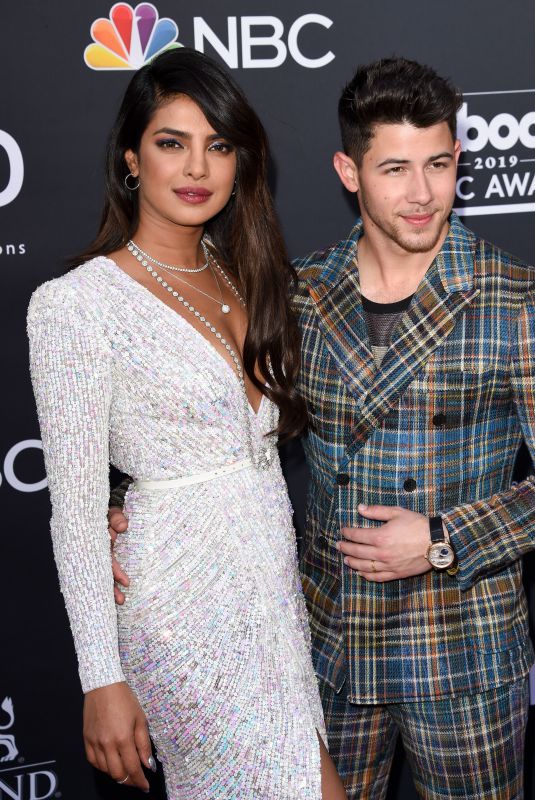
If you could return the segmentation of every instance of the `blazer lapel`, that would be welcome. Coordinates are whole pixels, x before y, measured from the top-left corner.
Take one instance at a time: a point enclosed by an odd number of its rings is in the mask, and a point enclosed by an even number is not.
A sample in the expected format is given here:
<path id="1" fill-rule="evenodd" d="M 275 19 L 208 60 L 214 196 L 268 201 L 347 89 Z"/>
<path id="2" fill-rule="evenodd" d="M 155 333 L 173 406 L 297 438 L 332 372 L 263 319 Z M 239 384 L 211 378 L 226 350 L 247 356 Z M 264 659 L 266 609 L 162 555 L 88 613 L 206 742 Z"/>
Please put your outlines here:
<path id="1" fill-rule="evenodd" d="M 320 331 L 340 373 L 341 378 L 349 392 L 357 399 L 362 398 L 372 384 L 376 369 L 361 300 L 360 286 L 356 261 L 357 242 L 362 230 L 360 221 L 352 231 L 350 237 L 332 252 L 327 259 L 319 277 L 310 282 L 309 293 L 316 307 Z"/>
<path id="2" fill-rule="evenodd" d="M 454 328 L 459 314 L 481 291 L 473 286 L 473 264 L 474 236 L 462 226 L 456 217 L 452 214 L 450 229 L 442 249 L 426 273 L 407 311 L 402 315 L 391 344 L 385 355 L 380 368 L 374 375 L 361 404 L 361 419 L 353 433 L 349 447 L 349 454 L 368 438 L 373 428 L 377 427 L 397 403 L 400 396 L 427 362 L 432 354 L 444 341 Z"/>

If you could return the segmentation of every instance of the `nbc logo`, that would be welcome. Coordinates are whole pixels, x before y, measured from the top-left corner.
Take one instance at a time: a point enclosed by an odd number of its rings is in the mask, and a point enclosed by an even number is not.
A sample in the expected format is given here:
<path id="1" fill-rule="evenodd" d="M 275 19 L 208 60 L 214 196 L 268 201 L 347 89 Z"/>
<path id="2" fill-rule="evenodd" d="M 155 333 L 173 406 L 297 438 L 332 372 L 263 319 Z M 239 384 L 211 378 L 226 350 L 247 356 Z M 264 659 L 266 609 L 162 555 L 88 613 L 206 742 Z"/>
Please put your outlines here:
<path id="1" fill-rule="evenodd" d="M 190 46 L 204 54 L 207 44 L 231 69 L 278 68 L 288 59 L 307 69 L 315 69 L 327 66 L 336 57 L 332 51 L 316 43 L 316 52 L 303 52 L 301 48 L 303 31 L 313 29 L 330 29 L 334 22 L 323 14 L 308 13 L 286 22 L 273 15 L 250 16 L 227 16 L 226 31 L 218 25 L 218 33 L 204 17 L 194 16 L 191 21 Z M 94 21 L 91 27 L 92 44 L 87 46 L 84 53 L 84 61 L 92 70 L 135 70 L 169 47 L 183 47 L 177 40 L 179 28 L 171 18 L 159 18 L 158 11 L 152 3 L 143 2 L 134 7 L 122 2 L 112 6 L 108 19 L 100 18 Z"/>
<path id="2" fill-rule="evenodd" d="M 109 19 L 100 18 L 94 21 L 91 27 L 91 35 L 94 42 L 86 47 L 84 57 L 86 65 L 92 69 L 99 70 L 137 69 L 164 49 L 176 42 L 175 46 L 182 46 L 176 41 L 178 36 L 178 28 L 175 22 L 168 18 L 159 19 L 159 13 L 153 4 L 147 2 L 138 4 L 135 8 L 125 3 L 116 3 L 110 10 Z"/>

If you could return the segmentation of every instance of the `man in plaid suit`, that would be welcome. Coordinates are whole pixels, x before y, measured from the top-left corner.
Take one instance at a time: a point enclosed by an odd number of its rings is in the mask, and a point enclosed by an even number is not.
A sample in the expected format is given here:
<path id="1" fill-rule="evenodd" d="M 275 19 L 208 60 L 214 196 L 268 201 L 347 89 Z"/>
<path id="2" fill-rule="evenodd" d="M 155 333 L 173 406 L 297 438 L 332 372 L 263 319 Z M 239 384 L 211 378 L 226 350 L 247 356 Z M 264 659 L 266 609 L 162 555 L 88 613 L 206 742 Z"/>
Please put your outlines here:
<path id="1" fill-rule="evenodd" d="M 466 230 L 452 211 L 460 145 L 454 133 L 460 94 L 429 68 L 401 59 L 388 59 L 359 69 L 342 94 L 339 107 L 344 152 L 335 154 L 334 165 L 346 189 L 357 194 L 362 215 L 346 240 L 296 263 L 300 284 L 294 301 L 303 336 L 300 387 L 309 407 L 310 427 L 305 446 L 311 478 L 301 569 L 310 616 L 313 654 L 324 703 L 330 748 L 351 798 L 384 798 L 397 735 L 401 734 L 418 792 L 426 798 L 520 798 L 522 794 L 522 753 L 528 706 L 527 674 L 533 659 L 521 580 L 521 556 L 535 545 L 535 478 L 512 484 L 513 463 L 522 437 L 535 454 L 535 271 Z"/>

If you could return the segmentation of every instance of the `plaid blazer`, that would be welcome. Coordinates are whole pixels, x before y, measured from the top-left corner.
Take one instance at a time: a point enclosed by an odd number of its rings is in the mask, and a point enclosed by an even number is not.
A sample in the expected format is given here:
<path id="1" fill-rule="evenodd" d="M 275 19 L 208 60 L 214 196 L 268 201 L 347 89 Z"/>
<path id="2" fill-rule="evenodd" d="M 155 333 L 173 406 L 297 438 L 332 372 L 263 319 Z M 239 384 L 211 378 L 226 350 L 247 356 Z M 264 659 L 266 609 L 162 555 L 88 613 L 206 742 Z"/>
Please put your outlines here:
<path id="1" fill-rule="evenodd" d="M 311 624 L 313 653 L 317 675 L 337 690 L 348 679 L 349 700 L 359 703 L 401 702 L 482 690 L 525 676 L 534 657 L 527 626 L 527 606 L 521 579 L 521 555 L 535 547 L 535 477 L 512 486 L 512 469 L 522 437 L 535 456 L 535 271 L 471 233 L 452 214 L 448 236 L 402 317 L 380 368 L 375 367 L 362 306 L 356 252 L 363 225 L 359 220 L 346 241 L 295 263 L 300 282 L 293 302 L 303 335 L 300 389 L 308 404 L 310 424 L 305 447 L 311 478 L 301 568 Z M 424 575 L 380 584 L 366 581 L 345 565 L 334 544 L 340 537 L 340 526 L 377 525 L 358 516 L 357 503 L 398 505 L 428 515 L 442 515 L 461 565 L 457 576 L 431 571 Z"/>

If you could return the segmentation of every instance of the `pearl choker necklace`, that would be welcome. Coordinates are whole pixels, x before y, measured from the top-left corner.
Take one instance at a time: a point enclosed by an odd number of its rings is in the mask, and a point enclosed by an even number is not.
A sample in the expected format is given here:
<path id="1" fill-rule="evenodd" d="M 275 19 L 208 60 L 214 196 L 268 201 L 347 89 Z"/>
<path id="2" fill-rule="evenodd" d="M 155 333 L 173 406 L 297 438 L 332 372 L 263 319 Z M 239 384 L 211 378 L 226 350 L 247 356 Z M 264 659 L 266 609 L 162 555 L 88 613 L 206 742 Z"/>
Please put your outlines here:
<path id="1" fill-rule="evenodd" d="M 135 249 L 137 252 L 135 255 L 141 254 L 147 260 L 167 270 L 188 273 L 198 273 L 204 271 L 209 265 L 209 259 L 210 257 L 208 249 L 204 241 L 201 238 L 201 246 L 205 260 L 204 264 L 197 268 L 177 267 L 179 266 L 170 265 L 160 261 L 151 256 L 139 247 L 134 241 L 130 239 L 127 246 L 129 251 L 133 253 Z"/>

